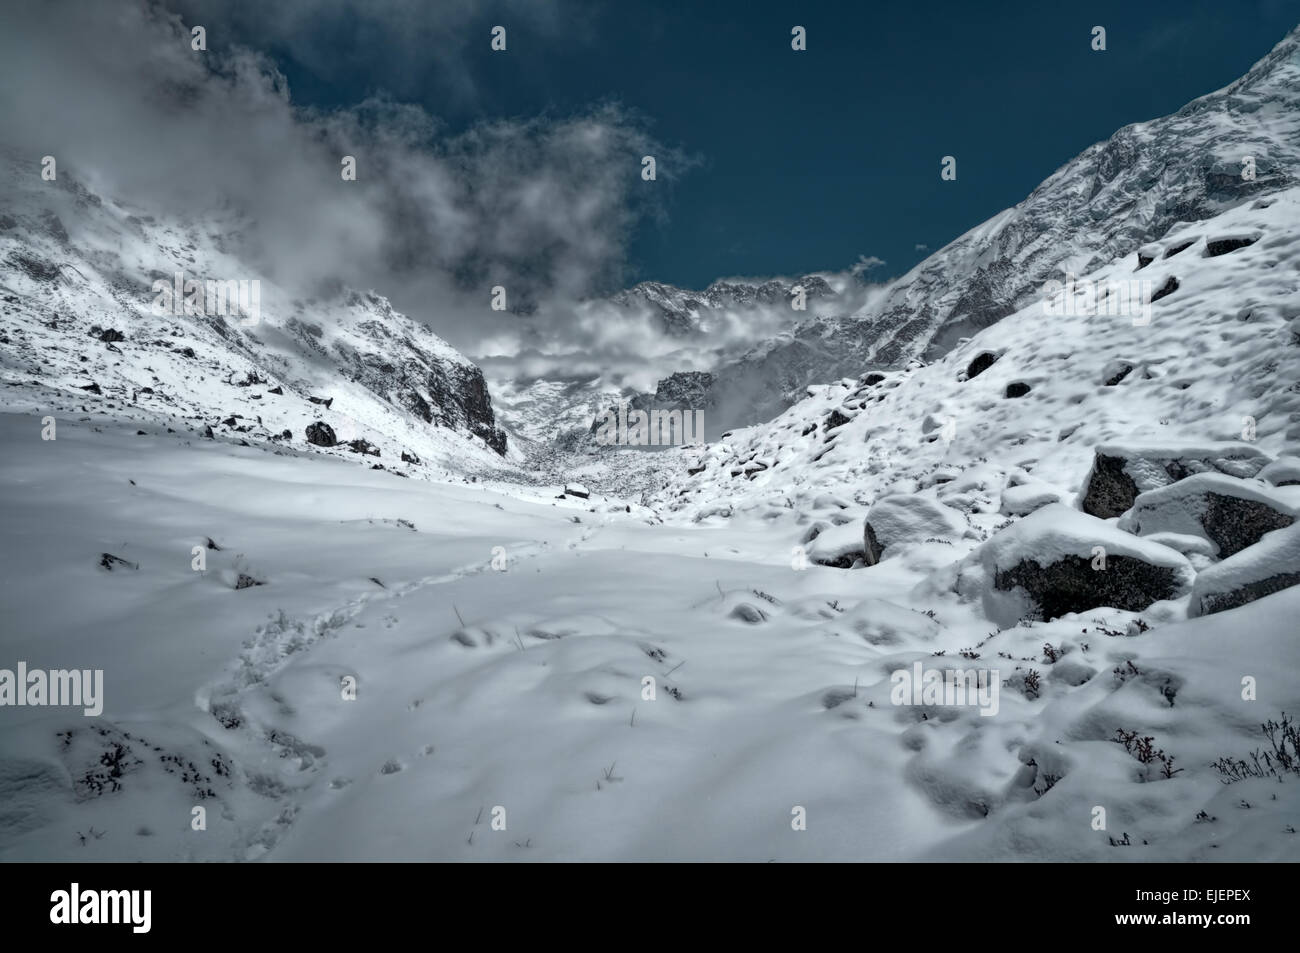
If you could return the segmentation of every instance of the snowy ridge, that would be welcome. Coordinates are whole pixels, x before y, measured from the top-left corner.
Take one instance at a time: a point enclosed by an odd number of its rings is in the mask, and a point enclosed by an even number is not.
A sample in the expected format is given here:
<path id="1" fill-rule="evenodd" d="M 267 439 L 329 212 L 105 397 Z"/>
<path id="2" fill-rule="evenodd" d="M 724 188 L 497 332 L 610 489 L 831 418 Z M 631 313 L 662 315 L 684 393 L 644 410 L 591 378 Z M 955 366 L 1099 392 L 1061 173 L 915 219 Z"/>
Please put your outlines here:
<path id="1" fill-rule="evenodd" d="M 1256 447 L 1275 455 L 1300 440 L 1300 274 L 1295 265 L 1300 238 L 1300 190 L 1292 189 L 1201 222 L 1176 226 L 1159 240 L 1160 258 L 1140 270 L 1136 251 L 1084 277 L 1099 283 L 1144 280 L 1157 290 L 1176 277 L 1179 289 L 1151 304 L 1151 324 L 1137 327 L 1130 315 L 1048 315 L 1039 300 L 980 332 L 937 362 L 809 388 L 810 396 L 765 425 L 736 431 L 702 455 L 699 474 L 679 474 L 662 498 L 665 505 L 691 519 L 715 510 L 803 510 L 827 492 L 851 498 L 861 507 L 887 492 L 916 490 L 979 468 L 984 502 L 976 509 L 998 519 L 1001 494 L 1010 486 L 1040 481 L 1071 497 L 1080 491 L 1096 448 L 1112 441 L 1192 445 L 1241 439 L 1245 418 L 1254 419 Z M 1249 246 L 1211 257 L 1207 243 L 1244 232 L 1261 237 Z M 1017 384 L 1029 389 L 1021 397 L 1006 396 Z M 1171 258 L 1165 249 L 1185 246 Z"/>
<path id="2" fill-rule="evenodd" d="M 477 466 L 502 466 L 506 437 L 497 426 L 481 370 L 430 331 L 396 311 L 383 296 L 336 288 L 319 299 L 295 299 L 228 250 L 238 222 L 188 223 L 147 218 L 90 191 L 62 169 L 56 182 L 46 182 L 11 159 L 3 170 L 7 200 L 0 227 L 0 400 L 9 406 L 65 414 L 101 414 L 154 427 L 168 426 L 203 435 L 209 427 L 215 437 L 352 456 L 415 476 L 429 463 L 462 473 Z M 155 314 L 155 279 L 173 283 L 178 272 L 186 279 L 242 279 L 260 282 L 260 316 L 256 324 L 229 308 L 226 314 Z M 328 425 L 340 445 L 356 439 L 364 452 L 307 442 L 306 427 L 318 422 Z"/>
<path id="3" fill-rule="evenodd" d="M 1244 76 L 1223 89 L 1196 99 L 1171 116 L 1126 126 L 1106 141 L 1091 146 L 1046 179 L 1024 201 L 970 230 L 894 281 L 886 292 L 849 317 L 811 319 L 781 338 L 758 345 L 739 362 L 716 369 L 718 405 L 755 408 L 757 419 L 767 419 L 801 396 L 803 387 L 874 368 L 901 368 L 912 358 L 934 360 L 966 337 L 1025 306 L 1047 280 L 1086 274 L 1167 234 L 1177 223 L 1204 220 L 1254 197 L 1294 185 L 1300 162 L 1300 30 L 1298 26 Z M 1254 159 L 1254 178 L 1243 178 L 1246 156 Z"/>

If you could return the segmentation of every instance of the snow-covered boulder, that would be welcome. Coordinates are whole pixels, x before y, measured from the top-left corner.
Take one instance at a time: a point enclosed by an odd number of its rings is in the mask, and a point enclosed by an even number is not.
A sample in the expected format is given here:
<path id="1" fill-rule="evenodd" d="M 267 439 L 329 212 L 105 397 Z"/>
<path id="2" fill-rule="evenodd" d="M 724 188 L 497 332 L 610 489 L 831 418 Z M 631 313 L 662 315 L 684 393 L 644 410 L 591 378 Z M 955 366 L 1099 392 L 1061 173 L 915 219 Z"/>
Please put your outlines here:
<path id="1" fill-rule="evenodd" d="M 1103 519 L 1119 516 L 1130 508 L 1139 494 L 1165 486 L 1198 473 L 1218 472 L 1245 478 L 1256 476 L 1269 461 L 1268 457 L 1255 447 L 1237 443 L 1209 443 L 1194 445 L 1151 444 L 1147 445 L 1103 445 L 1096 448 L 1094 462 L 1080 499 L 1080 510 Z"/>
<path id="2" fill-rule="evenodd" d="M 866 517 L 863 534 L 864 549 L 867 563 L 873 565 L 879 562 L 888 548 L 901 544 L 921 542 L 931 538 L 950 540 L 962 537 L 969 526 L 962 514 L 931 497 L 917 494 L 897 494 L 882 498 L 872 505 Z"/>
<path id="3" fill-rule="evenodd" d="M 1061 492 L 1049 484 L 1041 480 L 1027 479 L 1007 487 L 1001 495 L 1000 512 L 1007 515 L 1018 516 L 1027 515 L 1049 504 L 1063 502 L 1064 498 Z"/>
<path id="4" fill-rule="evenodd" d="M 1153 533 L 1195 534 L 1204 537 L 1216 546 L 1218 557 L 1231 556 L 1256 543 L 1266 533 L 1292 525 L 1295 521 L 1297 511 L 1275 489 L 1260 481 L 1246 481 L 1220 473 L 1202 473 L 1138 496 L 1131 511 L 1120 520 L 1119 527 L 1145 537 Z"/>
<path id="5" fill-rule="evenodd" d="M 1282 456 L 1259 471 L 1258 476 L 1275 486 L 1281 486 L 1300 485 L 1300 457 L 1292 456 Z"/>
<path id="6" fill-rule="evenodd" d="M 854 521 L 846 524 L 836 526 L 822 523 L 814 538 L 807 544 L 807 554 L 810 561 L 817 564 L 834 568 L 852 568 L 857 562 L 865 560 L 863 537 Z"/>
<path id="7" fill-rule="evenodd" d="M 1300 583 L 1300 524 L 1294 524 L 1286 528 L 1267 533 L 1258 542 L 1200 573 L 1193 587 L 1189 614 L 1206 615 L 1237 607 Z"/>
<path id="8" fill-rule="evenodd" d="M 566 495 L 582 499 L 588 499 L 590 495 L 588 488 L 584 485 L 579 483 L 569 483 L 564 486 L 563 493 Z"/>
<path id="9" fill-rule="evenodd" d="M 1171 549 L 1121 531 L 1113 525 L 1062 504 L 1049 504 L 991 537 L 957 565 L 952 586 L 966 601 L 981 600 L 987 617 L 1005 628 L 1026 617 L 1050 620 L 1062 615 L 1105 606 L 1138 612 L 1158 601 L 1182 597 L 1191 587 L 1195 572 L 1185 557 Z"/>

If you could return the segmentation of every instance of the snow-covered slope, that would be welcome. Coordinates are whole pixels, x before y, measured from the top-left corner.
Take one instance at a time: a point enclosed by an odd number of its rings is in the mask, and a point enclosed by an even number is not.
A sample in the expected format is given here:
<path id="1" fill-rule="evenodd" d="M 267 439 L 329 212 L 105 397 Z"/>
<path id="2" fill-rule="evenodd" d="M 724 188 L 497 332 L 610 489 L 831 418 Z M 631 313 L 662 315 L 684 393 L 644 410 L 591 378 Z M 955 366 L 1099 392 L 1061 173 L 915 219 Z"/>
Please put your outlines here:
<path id="1" fill-rule="evenodd" d="M 930 486 L 968 471 L 982 474 L 970 487 L 972 517 L 983 524 L 1002 519 L 1000 499 L 1010 483 L 1045 482 L 1067 497 L 1080 491 L 1097 446 L 1113 441 L 1201 443 L 1241 439 L 1245 429 L 1259 447 L 1277 456 L 1300 439 L 1300 189 L 1290 189 L 1201 221 L 1177 225 L 1143 250 L 1156 258 L 1143 268 L 1136 250 L 1081 278 L 1098 284 L 1137 281 L 1143 301 L 1176 280 L 1177 289 L 1150 304 L 1149 325 L 1144 314 L 1049 314 L 1045 300 L 1032 303 L 976 335 L 936 362 L 810 388 L 811 395 L 768 424 L 736 431 L 703 454 L 698 474 L 679 473 L 662 498 L 665 505 L 690 517 L 721 509 L 806 512 L 827 492 L 855 501 L 860 509 L 888 491 Z M 1254 243 L 1215 255 L 1223 239 L 1244 239 Z M 1081 293 L 1076 311 L 1087 310 Z"/>
<path id="2" fill-rule="evenodd" d="M 1124 127 L 1106 141 L 1094 144 L 1050 176 L 1021 203 L 991 218 L 934 253 L 851 316 L 810 319 L 779 338 L 759 344 L 738 361 L 716 369 L 715 401 L 741 423 L 770 418 L 801 395 L 803 387 L 876 368 L 900 368 L 913 358 L 931 360 L 947 352 L 963 338 L 1022 308 L 1048 280 L 1086 274 L 1165 235 L 1176 223 L 1203 220 L 1254 197 L 1295 185 L 1300 164 L 1300 30 L 1298 26 L 1239 81 L 1193 101 L 1173 115 Z"/>
<path id="3" fill-rule="evenodd" d="M 507 437 L 498 427 L 481 370 L 430 331 L 395 311 L 383 296 L 338 288 L 311 300 L 295 299 L 235 252 L 239 222 L 158 220 L 90 191 L 64 168 L 53 183 L 41 180 L 39 164 L 8 155 L 0 171 L 4 201 L 0 226 L 0 402 L 57 413 L 104 414 L 204 434 L 209 426 L 215 437 L 285 445 L 331 453 L 358 453 L 307 441 L 307 427 L 319 422 L 328 426 L 340 444 L 360 439 L 365 459 L 406 473 L 419 474 L 428 463 L 463 472 L 476 466 L 501 466 Z M 156 314 L 155 279 L 172 284 L 176 273 L 197 281 L 234 279 L 259 282 L 259 314 L 184 314 L 183 301 Z"/>

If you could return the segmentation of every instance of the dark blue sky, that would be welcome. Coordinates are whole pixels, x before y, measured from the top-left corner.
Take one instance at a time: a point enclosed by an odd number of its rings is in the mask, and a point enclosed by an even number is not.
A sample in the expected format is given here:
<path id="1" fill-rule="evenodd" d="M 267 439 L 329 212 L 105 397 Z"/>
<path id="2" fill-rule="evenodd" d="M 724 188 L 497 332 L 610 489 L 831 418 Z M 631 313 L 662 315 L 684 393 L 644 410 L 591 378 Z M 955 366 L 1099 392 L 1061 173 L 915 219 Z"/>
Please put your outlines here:
<path id="1" fill-rule="evenodd" d="M 642 114 L 657 139 L 699 160 L 670 190 L 666 219 L 644 222 L 631 244 L 631 277 L 701 287 L 716 277 L 848 268 L 861 254 L 888 262 L 870 275 L 878 280 L 902 272 L 947 241 L 1023 197 L 1060 165 L 1125 124 L 1164 115 L 1240 76 L 1300 19 L 1300 5 L 1290 0 L 1184 0 L 1178 3 L 1074 2 L 783 3 L 760 0 L 636 0 L 560 6 L 560 19 L 542 28 L 514 13 L 520 5 L 483 0 L 418 56 L 395 56 L 361 14 L 340 7 L 313 20 L 310 57 L 296 55 L 293 43 L 261 42 L 256 28 L 231 26 L 244 43 L 273 53 L 298 103 L 329 109 L 380 92 L 425 106 L 454 132 L 484 118 L 569 114 L 611 100 Z M 510 29 L 507 55 L 488 50 L 488 30 L 497 22 Z M 959 161 L 956 182 L 940 181 L 940 158 L 950 153 Z M 789 49 L 793 24 L 808 28 L 808 51 Z M 1107 28 L 1107 51 L 1090 50 L 1092 26 Z M 438 3 L 430 3 L 428 18 L 438 24 Z"/>

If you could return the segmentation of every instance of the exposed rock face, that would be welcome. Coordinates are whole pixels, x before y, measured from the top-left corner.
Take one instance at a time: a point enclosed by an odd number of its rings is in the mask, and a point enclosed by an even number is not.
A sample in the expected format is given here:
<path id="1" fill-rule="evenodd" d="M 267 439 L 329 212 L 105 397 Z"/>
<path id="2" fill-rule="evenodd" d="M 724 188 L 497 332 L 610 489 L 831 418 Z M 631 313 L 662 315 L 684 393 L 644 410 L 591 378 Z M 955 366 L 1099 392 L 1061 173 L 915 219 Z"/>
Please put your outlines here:
<path id="1" fill-rule="evenodd" d="M 1121 520 L 1121 527 L 1144 536 L 1158 532 L 1200 535 L 1215 544 L 1219 557 L 1229 557 L 1258 542 L 1265 533 L 1290 526 L 1295 522 L 1295 510 L 1261 482 L 1249 482 L 1218 473 L 1206 473 L 1196 475 L 1138 496 L 1131 512 Z"/>
<path id="2" fill-rule="evenodd" d="M 1200 573 L 1193 588 L 1190 610 L 1191 615 L 1206 615 L 1235 608 L 1293 586 L 1300 585 L 1300 523 L 1266 534 L 1260 541 Z"/>
<path id="3" fill-rule="evenodd" d="M 1219 472 L 1241 477 L 1255 476 L 1269 460 L 1256 448 L 1245 444 L 1209 444 L 1197 446 L 1172 446 L 1154 445 L 1142 447 L 1103 445 L 1096 449 L 1093 467 L 1087 479 L 1079 506 L 1084 512 L 1104 519 L 1119 516 L 1130 508 L 1140 493 L 1168 485 L 1196 473 Z"/>

